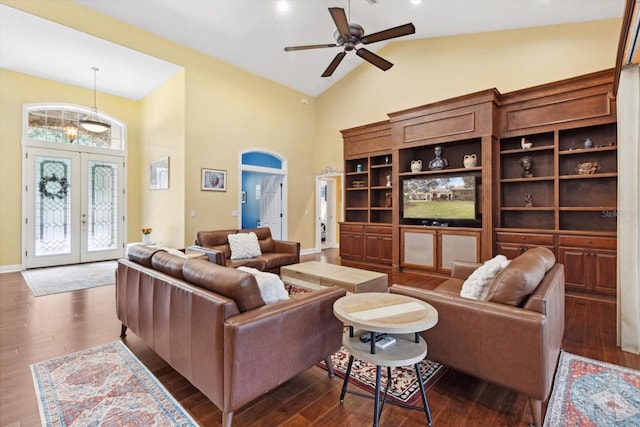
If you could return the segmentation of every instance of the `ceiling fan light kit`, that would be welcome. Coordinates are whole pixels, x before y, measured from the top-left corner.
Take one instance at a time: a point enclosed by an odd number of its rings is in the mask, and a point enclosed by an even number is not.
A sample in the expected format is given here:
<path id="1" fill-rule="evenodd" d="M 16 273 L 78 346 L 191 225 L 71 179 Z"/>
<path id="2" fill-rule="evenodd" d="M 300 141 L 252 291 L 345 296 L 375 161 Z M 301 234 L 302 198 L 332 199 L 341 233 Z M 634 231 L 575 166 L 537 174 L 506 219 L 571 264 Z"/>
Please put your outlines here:
<path id="1" fill-rule="evenodd" d="M 411 23 L 405 24 L 375 33 L 369 35 L 365 35 L 365 30 L 361 25 L 354 23 L 349 23 L 343 8 L 329 8 L 329 12 L 335 24 L 336 28 L 334 35 L 337 44 L 323 44 L 285 47 L 284 50 L 288 52 L 292 51 L 313 49 L 335 47 L 343 47 L 343 51 L 337 54 L 322 75 L 322 77 L 330 77 L 346 55 L 346 53 L 355 50 L 357 55 L 368 62 L 382 70 L 386 71 L 392 67 L 393 63 L 362 47 L 357 46 L 361 44 L 365 45 L 408 35 L 415 33 L 415 26 Z"/>

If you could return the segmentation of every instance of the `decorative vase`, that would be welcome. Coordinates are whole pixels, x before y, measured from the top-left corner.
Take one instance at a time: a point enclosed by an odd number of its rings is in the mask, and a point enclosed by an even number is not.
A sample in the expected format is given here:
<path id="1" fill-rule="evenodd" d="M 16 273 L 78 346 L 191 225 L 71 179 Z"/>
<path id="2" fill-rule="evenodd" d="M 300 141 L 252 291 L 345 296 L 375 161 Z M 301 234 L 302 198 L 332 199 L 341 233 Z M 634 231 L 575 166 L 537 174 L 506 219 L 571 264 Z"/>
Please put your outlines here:
<path id="1" fill-rule="evenodd" d="M 584 175 L 597 174 L 600 169 L 600 165 L 596 162 L 582 162 L 584 163 L 579 163 L 575 168 L 576 173 L 579 175 Z"/>
<path id="2" fill-rule="evenodd" d="M 148 234 L 143 234 L 143 243 L 146 244 L 150 244 L 151 242 L 151 240 L 150 233 Z"/>
<path id="3" fill-rule="evenodd" d="M 411 162 L 411 172 L 415 172 L 413 173 L 420 172 L 422 169 L 422 161 L 420 160 L 414 160 L 412 161 Z"/>
<path id="4" fill-rule="evenodd" d="M 463 162 L 464 167 L 467 168 L 471 168 L 476 166 L 477 164 L 477 157 L 475 153 L 471 154 L 464 155 Z"/>
<path id="5" fill-rule="evenodd" d="M 593 148 L 593 142 L 591 138 L 586 138 L 584 142 L 584 148 L 586 149 Z"/>

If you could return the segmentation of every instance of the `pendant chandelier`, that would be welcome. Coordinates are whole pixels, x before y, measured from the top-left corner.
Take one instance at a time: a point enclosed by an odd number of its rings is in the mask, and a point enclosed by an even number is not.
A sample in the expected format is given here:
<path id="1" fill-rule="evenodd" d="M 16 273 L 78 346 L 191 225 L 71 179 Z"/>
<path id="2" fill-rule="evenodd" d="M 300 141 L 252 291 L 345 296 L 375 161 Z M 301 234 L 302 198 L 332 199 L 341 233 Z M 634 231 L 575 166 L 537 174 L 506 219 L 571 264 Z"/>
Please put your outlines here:
<path id="1" fill-rule="evenodd" d="M 106 131 L 110 129 L 111 125 L 109 123 L 105 123 L 101 121 L 98 113 L 96 97 L 97 92 L 96 85 L 96 78 L 97 72 L 100 69 L 96 67 L 92 67 L 94 74 L 94 100 L 93 109 L 92 113 L 88 114 L 85 118 L 79 121 L 80 126 L 90 132 L 97 133 L 101 133 Z"/>

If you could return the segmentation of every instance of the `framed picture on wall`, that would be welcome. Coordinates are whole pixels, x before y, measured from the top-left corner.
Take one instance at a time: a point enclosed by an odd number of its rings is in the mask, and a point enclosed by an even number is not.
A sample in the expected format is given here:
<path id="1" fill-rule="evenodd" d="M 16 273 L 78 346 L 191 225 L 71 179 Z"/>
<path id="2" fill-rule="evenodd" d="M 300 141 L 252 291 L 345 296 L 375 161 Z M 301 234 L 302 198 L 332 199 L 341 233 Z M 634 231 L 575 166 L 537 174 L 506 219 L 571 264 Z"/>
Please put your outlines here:
<path id="1" fill-rule="evenodd" d="M 150 189 L 152 190 L 169 189 L 169 157 L 164 157 L 164 158 L 150 162 Z"/>
<path id="2" fill-rule="evenodd" d="M 226 170 L 219 170 L 202 168 L 201 181 L 201 190 L 206 191 L 226 191 Z"/>

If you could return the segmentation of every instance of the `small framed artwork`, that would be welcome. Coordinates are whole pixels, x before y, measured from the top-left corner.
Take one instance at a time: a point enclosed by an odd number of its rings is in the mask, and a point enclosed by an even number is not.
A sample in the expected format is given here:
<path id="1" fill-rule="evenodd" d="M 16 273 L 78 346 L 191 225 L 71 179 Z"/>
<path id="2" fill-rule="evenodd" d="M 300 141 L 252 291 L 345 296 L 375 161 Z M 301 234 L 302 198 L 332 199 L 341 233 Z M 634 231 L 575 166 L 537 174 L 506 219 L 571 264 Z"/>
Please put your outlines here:
<path id="1" fill-rule="evenodd" d="M 164 157 L 164 158 L 150 162 L 150 189 L 154 190 L 169 189 L 169 157 Z"/>
<path id="2" fill-rule="evenodd" d="M 226 171 L 222 170 L 208 169 L 202 168 L 201 181 L 201 190 L 206 191 L 226 191 Z"/>

